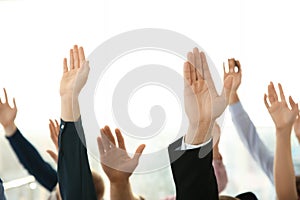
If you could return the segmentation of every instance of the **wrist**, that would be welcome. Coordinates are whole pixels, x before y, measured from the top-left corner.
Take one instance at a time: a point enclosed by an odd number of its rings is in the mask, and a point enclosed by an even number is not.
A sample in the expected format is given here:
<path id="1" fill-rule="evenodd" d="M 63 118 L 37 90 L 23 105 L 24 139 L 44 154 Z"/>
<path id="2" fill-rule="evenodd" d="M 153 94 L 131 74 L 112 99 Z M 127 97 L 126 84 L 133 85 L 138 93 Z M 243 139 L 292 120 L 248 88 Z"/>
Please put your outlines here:
<path id="1" fill-rule="evenodd" d="M 212 129 L 214 122 L 201 122 L 200 124 L 194 125 L 190 124 L 187 132 L 185 136 L 185 141 L 183 141 L 187 144 L 198 145 L 207 142 L 212 136 L 211 131 L 212 133 Z"/>
<path id="2" fill-rule="evenodd" d="M 65 121 L 70 121 L 68 122 L 76 121 L 79 119 L 80 115 L 80 111 L 79 107 L 78 96 L 76 96 L 71 94 L 67 94 L 62 96 L 61 97 L 61 119 L 63 119 Z"/>
<path id="3" fill-rule="evenodd" d="M 229 105 L 235 104 L 235 103 L 239 102 L 239 98 L 237 92 L 238 91 L 233 91 L 235 92 L 231 92 L 229 99 Z"/>
<path id="4" fill-rule="evenodd" d="M 291 135 L 291 133 L 292 127 L 287 127 L 283 128 L 276 128 L 276 138 L 279 139 L 290 139 Z"/>
<path id="5" fill-rule="evenodd" d="M 17 128 L 14 122 L 4 127 L 5 135 L 5 136 L 9 137 L 13 136 L 17 129 Z"/>
<path id="6" fill-rule="evenodd" d="M 112 180 L 114 181 L 110 180 L 110 183 L 111 187 L 122 188 L 124 188 L 130 185 L 129 178 L 124 178 L 126 179 Z"/>

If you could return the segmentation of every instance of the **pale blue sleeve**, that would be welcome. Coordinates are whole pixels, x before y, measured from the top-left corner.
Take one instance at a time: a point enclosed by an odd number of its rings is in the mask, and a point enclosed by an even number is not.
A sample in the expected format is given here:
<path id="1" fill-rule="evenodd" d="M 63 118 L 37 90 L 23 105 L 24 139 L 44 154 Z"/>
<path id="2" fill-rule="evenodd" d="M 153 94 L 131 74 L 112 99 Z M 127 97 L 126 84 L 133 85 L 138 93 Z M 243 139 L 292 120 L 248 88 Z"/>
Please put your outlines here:
<path id="1" fill-rule="evenodd" d="M 229 109 L 231 113 L 233 123 L 242 142 L 247 149 L 250 154 L 257 163 L 268 177 L 273 184 L 274 184 L 273 172 L 273 164 L 274 156 L 271 152 L 265 145 L 260 138 L 255 127 L 253 123 L 244 109 L 241 103 L 239 102 L 229 106 Z"/>

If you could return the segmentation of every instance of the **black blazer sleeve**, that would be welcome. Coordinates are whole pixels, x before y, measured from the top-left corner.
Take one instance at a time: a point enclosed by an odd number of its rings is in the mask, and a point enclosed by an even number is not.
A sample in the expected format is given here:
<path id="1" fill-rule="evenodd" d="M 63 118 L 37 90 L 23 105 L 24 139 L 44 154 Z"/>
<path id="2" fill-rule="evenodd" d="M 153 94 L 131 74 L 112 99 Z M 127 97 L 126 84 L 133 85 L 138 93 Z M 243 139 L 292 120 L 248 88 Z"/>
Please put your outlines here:
<path id="1" fill-rule="evenodd" d="M 58 176 L 59 186 L 61 194 L 63 200 L 97 200 L 95 189 L 92 177 L 88 159 L 87 152 L 85 145 L 85 139 L 81 122 L 81 119 L 77 122 L 66 122 L 61 119 L 61 124 L 59 138 L 59 148 L 58 171 Z"/>
<path id="2" fill-rule="evenodd" d="M 218 191 L 216 179 L 213 168 L 212 163 L 212 141 L 206 145 L 202 147 L 194 149 L 186 150 L 180 150 L 182 141 L 182 138 L 175 142 L 170 145 L 168 149 L 172 172 L 176 188 L 176 200 L 218 200 Z"/>

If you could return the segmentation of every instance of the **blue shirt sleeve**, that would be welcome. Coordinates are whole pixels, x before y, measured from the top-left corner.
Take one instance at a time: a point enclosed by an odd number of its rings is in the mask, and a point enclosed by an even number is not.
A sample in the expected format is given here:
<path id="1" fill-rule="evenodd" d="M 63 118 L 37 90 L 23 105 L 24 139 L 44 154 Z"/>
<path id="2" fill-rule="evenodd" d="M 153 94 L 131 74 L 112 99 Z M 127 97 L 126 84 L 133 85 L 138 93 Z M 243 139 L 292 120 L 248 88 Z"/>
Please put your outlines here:
<path id="1" fill-rule="evenodd" d="M 17 129 L 14 135 L 10 137 L 7 137 L 8 140 L 11 146 L 18 158 L 20 162 L 29 173 L 34 176 L 37 181 L 44 187 L 49 191 L 52 191 L 55 187 L 57 183 L 57 174 L 55 170 L 51 167 L 49 163 L 45 162 L 39 153 L 31 143 L 23 136 L 19 130 L 20 129 Z"/>
<path id="2" fill-rule="evenodd" d="M 253 158 L 259 165 L 264 172 L 268 177 L 270 181 L 274 184 L 273 171 L 273 164 L 274 156 L 261 140 L 253 123 L 244 109 L 241 103 L 239 102 L 229 106 L 229 109 L 231 113 L 233 123 L 242 142 L 247 149 L 250 154 Z"/>

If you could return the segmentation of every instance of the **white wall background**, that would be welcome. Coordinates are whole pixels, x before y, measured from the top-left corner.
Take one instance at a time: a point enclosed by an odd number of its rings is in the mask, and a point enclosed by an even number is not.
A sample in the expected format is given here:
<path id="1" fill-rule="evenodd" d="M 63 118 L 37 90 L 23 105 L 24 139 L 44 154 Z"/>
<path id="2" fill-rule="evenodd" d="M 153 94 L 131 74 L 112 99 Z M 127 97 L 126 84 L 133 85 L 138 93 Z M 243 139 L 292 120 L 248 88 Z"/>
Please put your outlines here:
<path id="1" fill-rule="evenodd" d="M 267 90 L 267 84 L 271 81 L 282 83 L 287 95 L 292 95 L 296 101 L 300 102 L 300 94 L 297 89 L 299 84 L 298 74 L 300 65 L 298 51 L 300 44 L 300 34 L 298 26 L 300 17 L 299 4 L 296 0 L 281 1 L 277 0 L 253 1 L 223 0 L 188 0 L 184 1 L 170 0 L 155 0 L 149 1 L 133 0 L 123 1 L 119 0 L 99 1 L 86 0 L 82 1 L 57 1 L 8 0 L 0 2 L 0 87 L 6 87 L 9 95 L 16 98 L 19 111 L 17 117 L 17 125 L 22 128 L 23 132 L 34 133 L 43 133 L 48 141 L 48 118 L 59 118 L 60 112 L 59 85 L 62 69 L 62 59 L 68 55 L 68 51 L 75 43 L 84 46 L 87 55 L 104 41 L 120 33 L 140 28 L 158 28 L 169 29 L 181 33 L 194 40 L 205 49 L 222 72 L 222 62 L 229 58 L 234 57 L 240 60 L 243 68 L 243 75 L 242 84 L 239 90 L 242 102 L 257 126 L 273 126 L 272 122 L 263 103 L 263 95 Z M 45 150 L 45 146 L 38 142 L 36 146 L 41 150 Z M 228 119 L 225 125 L 232 126 Z M 182 67 L 180 62 L 177 67 Z"/>

